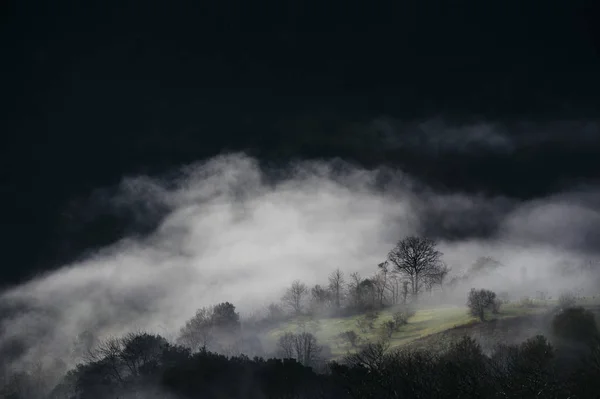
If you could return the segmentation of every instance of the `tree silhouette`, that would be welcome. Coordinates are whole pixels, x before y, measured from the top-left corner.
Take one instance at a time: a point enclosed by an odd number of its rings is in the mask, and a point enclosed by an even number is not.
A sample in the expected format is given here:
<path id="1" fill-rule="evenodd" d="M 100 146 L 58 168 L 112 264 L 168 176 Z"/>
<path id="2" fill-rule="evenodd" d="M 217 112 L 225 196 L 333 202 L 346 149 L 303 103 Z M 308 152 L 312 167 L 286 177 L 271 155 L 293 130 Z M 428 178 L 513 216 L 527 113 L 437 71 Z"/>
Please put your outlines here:
<path id="1" fill-rule="evenodd" d="M 388 253 L 388 261 L 392 263 L 398 273 L 402 274 L 410 281 L 412 297 L 416 298 L 428 282 L 440 275 L 444 266 L 441 261 L 442 253 L 436 250 L 436 243 L 432 239 L 415 236 L 408 236 L 398 242 L 394 248 Z"/>
<path id="2" fill-rule="evenodd" d="M 296 279 L 292 284 L 290 288 L 288 288 L 282 298 L 283 302 L 291 308 L 296 315 L 301 314 L 303 309 L 303 303 L 305 298 L 308 293 L 308 287 L 303 283 Z"/>
<path id="3" fill-rule="evenodd" d="M 341 300 L 343 293 L 344 286 L 345 282 L 345 278 L 343 273 L 339 268 L 332 272 L 329 276 L 329 288 L 334 297 L 335 305 L 338 313 L 341 307 Z"/>

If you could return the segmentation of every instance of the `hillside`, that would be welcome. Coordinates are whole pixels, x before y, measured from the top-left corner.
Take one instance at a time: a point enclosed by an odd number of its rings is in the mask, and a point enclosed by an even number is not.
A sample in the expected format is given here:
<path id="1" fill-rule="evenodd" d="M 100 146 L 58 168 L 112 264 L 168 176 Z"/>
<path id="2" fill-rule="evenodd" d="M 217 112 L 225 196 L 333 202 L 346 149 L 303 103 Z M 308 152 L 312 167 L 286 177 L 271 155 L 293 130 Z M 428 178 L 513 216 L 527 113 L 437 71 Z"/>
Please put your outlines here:
<path id="1" fill-rule="evenodd" d="M 517 302 L 505 304 L 498 315 L 488 314 L 484 323 L 469 315 L 466 307 L 452 306 L 442 306 L 418 309 L 408 322 L 389 337 L 390 349 L 405 347 L 409 348 L 443 350 L 449 343 L 466 335 L 476 338 L 486 350 L 497 343 L 518 343 L 537 334 L 548 334 L 549 316 L 556 307 L 553 301 L 535 301 L 526 305 Z M 383 336 L 384 323 L 392 319 L 394 311 L 390 309 L 379 311 L 379 316 L 373 324 L 374 328 L 362 329 L 358 326 L 358 320 L 365 315 L 357 315 L 346 317 L 316 319 L 308 317 L 300 317 L 281 324 L 267 331 L 266 340 L 273 343 L 285 332 L 311 331 L 321 344 L 331 348 L 331 357 L 336 358 L 355 351 L 357 349 L 338 335 L 346 331 L 353 331 L 359 336 L 359 343 L 374 342 Z M 584 299 L 580 304 L 594 311 L 600 321 L 600 307 L 596 299 Z"/>

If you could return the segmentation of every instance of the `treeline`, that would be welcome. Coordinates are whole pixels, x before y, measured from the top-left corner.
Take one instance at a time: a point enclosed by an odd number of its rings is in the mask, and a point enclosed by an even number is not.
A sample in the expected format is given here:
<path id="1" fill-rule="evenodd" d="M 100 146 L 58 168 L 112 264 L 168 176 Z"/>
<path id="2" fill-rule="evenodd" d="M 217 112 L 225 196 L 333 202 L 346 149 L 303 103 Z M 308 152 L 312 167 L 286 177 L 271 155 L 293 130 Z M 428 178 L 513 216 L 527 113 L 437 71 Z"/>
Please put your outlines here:
<path id="1" fill-rule="evenodd" d="M 227 356 L 202 349 L 194 353 L 188 348 L 170 343 L 160 336 L 145 333 L 129 334 L 119 339 L 107 340 L 91 353 L 90 357 L 68 373 L 48 396 L 37 392 L 36 375 L 27 374 L 16 375 L 1 393 L 6 399 L 55 399 L 164 398 L 171 399 L 304 398 L 336 399 L 391 398 L 598 398 L 600 386 L 600 337 L 592 313 L 580 308 L 568 308 L 557 313 L 552 321 L 557 337 L 555 347 L 542 336 L 536 336 L 518 345 L 498 345 L 494 351 L 486 354 L 474 339 L 466 337 L 450 345 L 448 350 L 441 353 L 405 350 L 390 351 L 385 342 L 371 343 L 338 362 L 331 362 L 319 371 L 294 359 L 268 359 L 243 355 Z"/>

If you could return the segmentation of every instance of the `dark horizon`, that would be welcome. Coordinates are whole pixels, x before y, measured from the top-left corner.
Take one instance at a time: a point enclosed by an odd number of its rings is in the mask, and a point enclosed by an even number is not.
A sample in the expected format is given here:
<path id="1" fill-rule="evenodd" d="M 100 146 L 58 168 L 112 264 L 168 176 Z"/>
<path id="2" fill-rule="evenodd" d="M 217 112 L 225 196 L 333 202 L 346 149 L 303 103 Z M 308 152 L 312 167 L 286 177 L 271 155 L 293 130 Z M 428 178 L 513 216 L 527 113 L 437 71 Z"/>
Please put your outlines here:
<path id="1" fill-rule="evenodd" d="M 20 283 L 35 273 L 52 269 L 123 237 L 154 226 L 132 226 L 130 218 L 107 208 L 93 209 L 98 191 L 109 192 L 124 176 L 169 174 L 181 167 L 226 152 L 246 151 L 264 163 L 283 164 L 291 160 L 340 158 L 366 168 L 395 167 L 440 190 L 479 193 L 523 200 L 548 195 L 573 186 L 596 183 L 600 177 L 600 112 L 600 46 L 598 2 L 505 2 L 501 4 L 465 3 L 459 8 L 434 0 L 426 2 L 380 2 L 367 8 L 354 3 L 271 2 L 253 6 L 232 1 L 209 5 L 186 1 L 177 5 L 118 2 L 78 6 L 63 2 L 9 2 L 2 6 L 3 89 L 3 169 L 2 198 L 5 263 L 0 284 Z M 510 144 L 508 150 L 477 146 L 464 150 L 443 147 L 428 151 L 427 144 L 408 144 L 419 123 L 433 122 L 441 137 L 466 136 L 465 126 L 492 125 Z M 402 146 L 392 145 L 383 136 L 382 119 Z"/>

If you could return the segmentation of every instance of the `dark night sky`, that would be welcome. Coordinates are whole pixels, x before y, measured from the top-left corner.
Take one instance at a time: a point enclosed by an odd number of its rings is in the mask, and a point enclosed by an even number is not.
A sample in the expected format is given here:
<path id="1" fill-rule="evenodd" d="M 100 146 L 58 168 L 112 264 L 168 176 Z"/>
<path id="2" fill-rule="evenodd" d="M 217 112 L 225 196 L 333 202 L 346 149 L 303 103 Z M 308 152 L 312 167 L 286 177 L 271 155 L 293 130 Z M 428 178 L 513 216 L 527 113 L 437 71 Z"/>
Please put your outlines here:
<path id="1" fill-rule="evenodd" d="M 2 282 L 11 283 L 74 258 L 85 250 L 111 242 L 129 230 L 126 223 L 113 214 L 99 212 L 83 224 L 77 218 L 78 204 L 84 204 L 95 188 L 115 185 L 125 174 L 158 173 L 229 150 L 246 150 L 266 161 L 337 156 L 371 167 L 382 164 L 395 165 L 429 182 L 453 189 L 482 191 L 524 198 L 541 195 L 556 189 L 562 182 L 600 178 L 599 138 L 583 145 L 543 144 L 521 148 L 510 154 L 480 155 L 426 155 L 351 144 L 357 127 L 381 116 L 411 121 L 440 116 L 454 122 L 477 119 L 509 124 L 515 121 L 597 120 L 600 101 L 600 67 L 598 1 L 437 1 L 232 1 L 24 1 L 2 1 L 2 117 Z M 308 126 L 317 133 L 306 139 L 298 126 Z"/>

